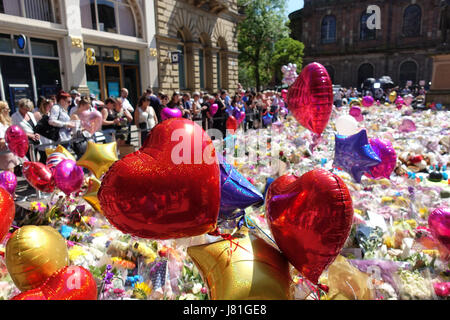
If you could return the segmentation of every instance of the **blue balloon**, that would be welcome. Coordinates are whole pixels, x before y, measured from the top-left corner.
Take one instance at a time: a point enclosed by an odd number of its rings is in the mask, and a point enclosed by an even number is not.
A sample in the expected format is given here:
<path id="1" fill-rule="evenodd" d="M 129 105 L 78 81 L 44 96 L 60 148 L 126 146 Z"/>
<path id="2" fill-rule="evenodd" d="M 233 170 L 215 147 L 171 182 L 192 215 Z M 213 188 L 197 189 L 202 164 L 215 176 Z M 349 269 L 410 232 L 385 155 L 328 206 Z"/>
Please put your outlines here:
<path id="1" fill-rule="evenodd" d="M 381 160 L 372 148 L 368 141 L 367 132 L 365 129 L 354 135 L 349 136 L 335 135 L 335 148 L 334 165 L 341 168 L 352 176 L 356 182 L 360 183 L 362 175 L 366 172 L 369 172 L 370 168 L 379 164 Z"/>
<path id="2" fill-rule="evenodd" d="M 263 122 L 265 126 L 266 124 L 266 126 L 271 124 L 272 122 L 273 116 L 269 113 L 268 113 L 264 116 L 263 117 Z"/>
<path id="3" fill-rule="evenodd" d="M 73 230 L 73 228 L 69 226 L 65 225 L 62 225 L 60 230 L 60 234 L 66 239 L 68 239 L 70 235 Z"/>
<path id="4" fill-rule="evenodd" d="M 252 184 L 231 165 L 220 159 L 221 189 L 221 198 L 219 215 L 219 219 L 226 220 L 234 219 L 240 216 L 244 213 L 243 209 L 253 205 L 263 203 L 264 199 L 262 195 L 254 185 Z"/>

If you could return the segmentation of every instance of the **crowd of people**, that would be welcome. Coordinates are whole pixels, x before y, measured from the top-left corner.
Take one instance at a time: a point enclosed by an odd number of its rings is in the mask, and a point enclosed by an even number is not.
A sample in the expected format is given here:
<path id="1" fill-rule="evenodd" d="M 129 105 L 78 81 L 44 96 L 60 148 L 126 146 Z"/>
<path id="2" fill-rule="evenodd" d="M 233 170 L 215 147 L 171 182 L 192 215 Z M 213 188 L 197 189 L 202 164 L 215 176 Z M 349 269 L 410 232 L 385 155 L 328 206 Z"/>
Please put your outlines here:
<path id="1" fill-rule="evenodd" d="M 10 116 L 11 111 L 7 102 L 0 100 L 0 170 L 8 170 L 13 171 L 20 163 L 19 159 L 9 151 L 5 139 L 5 134 L 8 127 L 12 125 L 17 125 L 22 128 L 28 137 L 29 143 L 34 145 L 34 159 L 45 164 L 47 157 L 45 149 L 61 145 L 74 153 L 78 158 L 82 156 L 89 140 L 107 143 L 117 140 L 118 146 L 130 143 L 131 125 L 135 125 L 141 133 L 141 145 L 145 140 L 149 133 L 157 124 L 163 120 L 161 113 L 164 108 L 177 109 L 181 111 L 182 117 L 197 122 L 205 131 L 209 129 L 217 129 L 225 136 L 227 119 L 231 116 L 245 116 L 240 123 L 240 127 L 245 130 L 267 127 L 272 122 L 278 121 L 280 110 L 286 106 L 280 92 L 270 91 L 261 92 L 245 91 L 240 86 L 233 96 L 224 90 L 214 93 L 201 92 L 187 93 L 173 92 L 170 97 L 163 92 L 154 93 L 150 87 L 139 98 L 135 108 L 128 99 L 128 92 L 126 88 L 121 89 L 120 97 L 110 97 L 103 101 L 99 100 L 94 94 L 86 96 L 73 89 L 70 93 L 61 90 L 57 95 L 46 97 L 39 97 L 36 107 L 30 99 L 24 98 L 19 101 L 17 111 Z M 102 127 L 92 135 L 83 126 L 80 116 L 83 112 L 95 110 L 100 111 L 102 118 Z M 217 112 L 213 113 L 211 108 L 216 103 L 218 107 Z M 29 149 L 27 158 L 32 159 Z"/>

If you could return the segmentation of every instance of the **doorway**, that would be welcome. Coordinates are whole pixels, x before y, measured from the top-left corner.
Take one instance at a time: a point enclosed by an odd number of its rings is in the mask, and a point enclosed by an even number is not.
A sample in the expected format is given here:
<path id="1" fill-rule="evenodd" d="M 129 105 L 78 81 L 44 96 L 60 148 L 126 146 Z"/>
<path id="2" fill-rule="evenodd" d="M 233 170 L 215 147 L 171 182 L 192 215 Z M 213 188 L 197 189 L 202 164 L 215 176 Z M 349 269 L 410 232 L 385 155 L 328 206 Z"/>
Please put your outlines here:
<path id="1" fill-rule="evenodd" d="M 142 92 L 141 93 L 138 68 L 139 67 L 135 66 L 124 65 L 124 87 L 128 89 L 129 93 L 128 99 L 133 107 L 135 107 Z"/>
<path id="2" fill-rule="evenodd" d="M 120 65 L 110 64 L 103 64 L 104 83 L 105 85 L 103 86 L 105 94 L 105 98 L 113 97 L 117 98 L 120 97 L 120 90 L 123 86 L 122 79 L 122 71 Z"/>

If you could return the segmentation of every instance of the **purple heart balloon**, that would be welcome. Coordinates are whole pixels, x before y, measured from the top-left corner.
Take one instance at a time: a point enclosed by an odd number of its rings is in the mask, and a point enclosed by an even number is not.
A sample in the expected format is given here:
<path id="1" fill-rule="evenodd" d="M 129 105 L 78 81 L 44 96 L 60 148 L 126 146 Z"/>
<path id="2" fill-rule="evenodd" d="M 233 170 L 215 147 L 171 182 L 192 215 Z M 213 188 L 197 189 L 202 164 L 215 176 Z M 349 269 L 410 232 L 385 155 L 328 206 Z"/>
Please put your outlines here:
<path id="1" fill-rule="evenodd" d="M 217 113 L 218 109 L 218 105 L 216 104 L 212 104 L 209 109 L 211 116 L 213 116 Z"/>
<path id="2" fill-rule="evenodd" d="M 399 129 L 400 132 L 402 132 L 406 133 L 416 131 L 416 126 L 414 122 L 412 120 L 408 119 L 404 119 L 398 129 Z"/>
<path id="3" fill-rule="evenodd" d="M 170 108 L 166 107 L 161 110 L 161 117 L 162 121 L 172 118 L 182 118 L 182 111 L 176 108 Z"/>
<path id="4" fill-rule="evenodd" d="M 434 237 L 441 243 L 450 251 L 450 209 L 447 207 L 441 207 L 433 211 L 428 218 L 429 227 Z"/>
<path id="5" fill-rule="evenodd" d="M 82 112 L 79 116 L 81 123 L 82 127 L 86 130 L 92 135 L 102 127 L 102 120 L 103 122 L 102 114 L 98 111 L 96 110 L 90 111 L 87 110 Z"/>
<path id="6" fill-rule="evenodd" d="M 84 175 L 83 170 L 80 166 L 76 165 L 76 162 L 70 159 L 62 160 L 55 168 L 54 173 L 54 178 L 56 186 L 67 195 L 69 195 L 74 192 L 78 191 L 81 187 L 84 179 Z"/>
<path id="7" fill-rule="evenodd" d="M 17 179 L 16 175 L 12 172 L 8 171 L 4 171 L 0 173 L 0 187 L 4 188 L 6 190 L 12 195 L 14 194 L 17 184 Z"/>
<path id="8" fill-rule="evenodd" d="M 240 109 L 236 108 L 234 108 L 233 111 L 232 115 L 237 119 L 235 120 L 239 120 L 241 117 L 241 113 Z"/>
<path id="9" fill-rule="evenodd" d="M 381 160 L 381 163 L 375 166 L 370 168 L 370 174 L 365 173 L 368 177 L 377 179 L 378 178 L 389 178 L 396 165 L 397 160 L 397 156 L 395 151 L 390 140 L 384 139 L 374 138 L 376 139 L 369 139 L 369 143 L 372 148 Z"/>

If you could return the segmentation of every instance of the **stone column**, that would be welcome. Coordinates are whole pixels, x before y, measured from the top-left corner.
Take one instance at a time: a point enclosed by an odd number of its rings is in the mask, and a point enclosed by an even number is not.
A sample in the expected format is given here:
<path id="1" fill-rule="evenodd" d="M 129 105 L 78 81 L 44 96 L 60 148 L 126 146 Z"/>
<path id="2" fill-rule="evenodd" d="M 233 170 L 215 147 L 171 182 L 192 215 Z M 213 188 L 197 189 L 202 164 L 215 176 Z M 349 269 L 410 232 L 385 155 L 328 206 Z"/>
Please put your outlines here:
<path id="1" fill-rule="evenodd" d="M 157 42 L 155 37 L 156 31 L 156 25 L 155 14 L 154 1 L 143 1 L 144 23 L 144 37 L 147 43 L 148 48 L 141 53 L 141 57 L 140 61 L 141 67 L 141 77 L 142 87 L 144 90 L 149 87 L 153 88 L 155 90 L 159 90 L 158 71 L 158 55 L 161 55 L 161 52 L 158 52 L 157 46 Z"/>
<path id="2" fill-rule="evenodd" d="M 87 86 L 85 60 L 85 55 L 81 30 L 82 26 L 81 24 L 80 1 L 78 0 L 67 0 L 62 3 L 62 19 L 68 32 L 67 36 L 63 38 L 63 43 L 62 45 L 63 51 L 61 55 L 64 66 L 64 74 L 66 86 L 65 90 L 75 89 L 84 94 L 88 94 L 89 90 Z"/>

